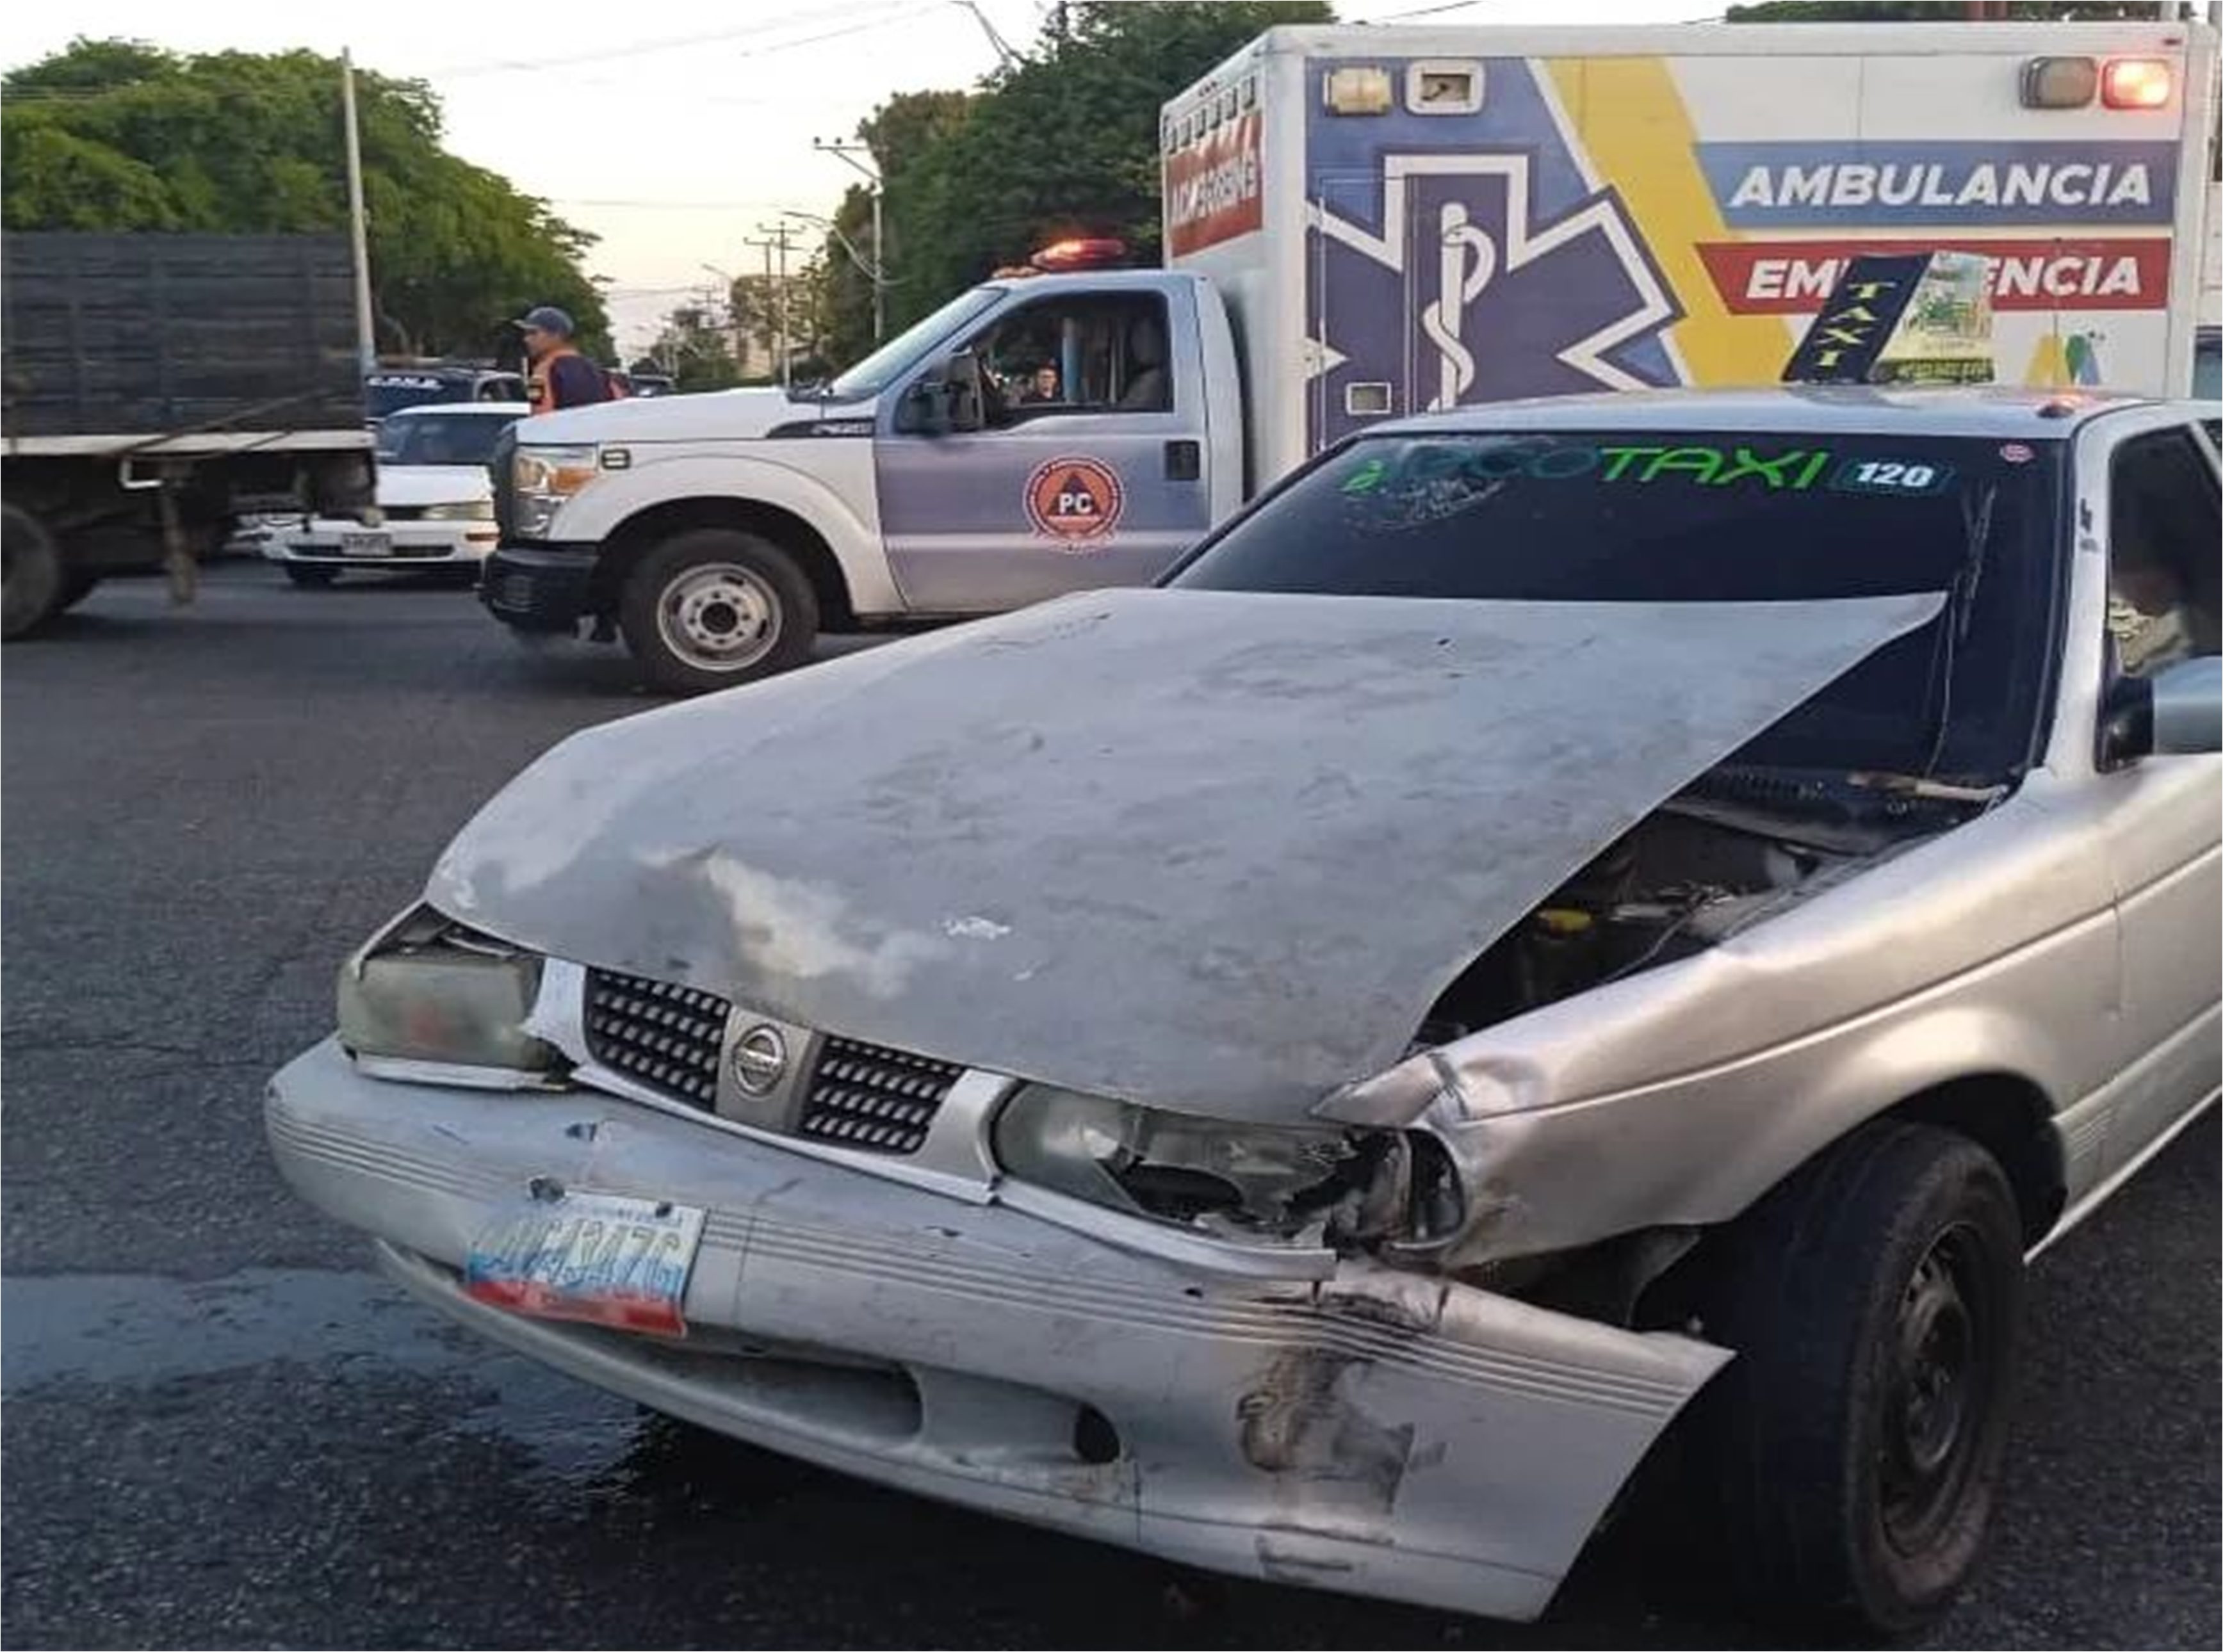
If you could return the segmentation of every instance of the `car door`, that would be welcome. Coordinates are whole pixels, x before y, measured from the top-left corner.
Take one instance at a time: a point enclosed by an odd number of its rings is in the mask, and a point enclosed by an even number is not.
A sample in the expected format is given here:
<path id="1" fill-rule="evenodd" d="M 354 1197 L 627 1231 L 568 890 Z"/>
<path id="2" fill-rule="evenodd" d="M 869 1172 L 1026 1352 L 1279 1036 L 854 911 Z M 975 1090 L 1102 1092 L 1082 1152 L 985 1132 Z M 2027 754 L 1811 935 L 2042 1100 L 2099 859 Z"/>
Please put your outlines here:
<path id="1" fill-rule="evenodd" d="M 876 435 L 874 461 L 882 534 L 906 606 L 919 613 L 998 612 L 1079 588 L 1148 583 L 1199 538 L 1210 524 L 1210 454 L 1200 370 L 1201 348 L 1188 307 L 1154 286 L 1132 286 L 1075 290 L 1062 287 L 1004 311 L 967 342 L 982 369 L 987 425 L 979 430 L 924 434 L 895 429 L 903 395 L 888 396 Z M 931 380 L 941 370 L 938 361 L 916 376 Z"/>
<path id="2" fill-rule="evenodd" d="M 2223 942 L 2216 917 L 2223 903 L 2223 847 L 2219 847 L 2219 813 L 2223 811 L 2223 756 L 2151 755 L 2110 765 L 2103 756 L 2097 782 L 2104 795 L 2102 839 L 2116 892 L 2120 934 L 2125 1047 L 2132 1053 L 2108 1115 L 2106 1159 L 2115 1169 L 2130 1165 L 2223 1084 L 2218 1035 L 2223 1022 Z M 2080 476 L 2100 481 L 2106 506 L 2097 526 L 2106 567 L 2106 636 L 2100 649 L 2103 706 L 2114 678 L 2151 674 L 2179 658 L 2218 652 L 2222 613 L 2217 466 L 2195 425 L 2173 419 L 2124 432 L 2080 461 Z"/>

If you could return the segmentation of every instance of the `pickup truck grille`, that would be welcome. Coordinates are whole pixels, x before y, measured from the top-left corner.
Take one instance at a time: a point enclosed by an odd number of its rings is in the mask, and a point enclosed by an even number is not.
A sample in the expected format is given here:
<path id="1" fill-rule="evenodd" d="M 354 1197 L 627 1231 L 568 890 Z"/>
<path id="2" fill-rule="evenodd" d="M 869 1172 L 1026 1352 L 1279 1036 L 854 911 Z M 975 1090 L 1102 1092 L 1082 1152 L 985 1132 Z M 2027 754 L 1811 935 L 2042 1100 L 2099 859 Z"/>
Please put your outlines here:
<path id="1" fill-rule="evenodd" d="M 836 1037 L 826 1038 L 809 1085 L 798 1128 L 800 1134 L 853 1147 L 904 1155 L 916 1153 L 924 1142 L 934 1117 L 962 1071 L 959 1066 L 910 1053 Z"/>
<path id="2" fill-rule="evenodd" d="M 715 1109 L 724 1029 L 732 1007 L 725 999 L 697 989 L 602 970 L 588 971 L 583 1018 L 589 1052 L 598 1063 L 705 1111 Z"/>

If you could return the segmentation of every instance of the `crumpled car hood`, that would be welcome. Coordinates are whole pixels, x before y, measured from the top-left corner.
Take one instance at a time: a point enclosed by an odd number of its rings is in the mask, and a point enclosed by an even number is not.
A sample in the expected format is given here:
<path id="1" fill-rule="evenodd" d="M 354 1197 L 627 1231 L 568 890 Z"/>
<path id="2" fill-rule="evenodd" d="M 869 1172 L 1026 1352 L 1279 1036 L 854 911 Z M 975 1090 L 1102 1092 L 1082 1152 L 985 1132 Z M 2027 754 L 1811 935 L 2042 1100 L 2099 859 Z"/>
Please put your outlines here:
<path id="1" fill-rule="evenodd" d="M 427 898 L 452 916 L 548 954 L 709 989 L 775 1016 L 872 1042 L 1097 1093 L 1232 1119 L 1292 1120 L 1398 1059 L 1437 994 L 1481 951 L 1653 807 L 1876 649 L 1936 614 L 1937 595 L 1770 604 L 1504 603 L 1147 590 L 1093 593 L 880 649 L 576 734 L 539 759 L 471 820 L 435 868 Z"/>

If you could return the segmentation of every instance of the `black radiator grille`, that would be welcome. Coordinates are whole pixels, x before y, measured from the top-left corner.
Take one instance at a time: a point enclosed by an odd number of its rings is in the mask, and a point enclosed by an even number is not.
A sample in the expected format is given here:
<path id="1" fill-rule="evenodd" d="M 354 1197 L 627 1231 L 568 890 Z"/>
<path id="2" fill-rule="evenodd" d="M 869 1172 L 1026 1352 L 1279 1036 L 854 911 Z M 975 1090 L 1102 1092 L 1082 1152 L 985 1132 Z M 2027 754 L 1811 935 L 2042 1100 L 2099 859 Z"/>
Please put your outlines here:
<path id="1" fill-rule="evenodd" d="M 589 1052 L 596 1061 L 706 1111 L 715 1109 L 723 1035 L 731 1005 L 717 995 L 685 986 L 601 970 L 588 971 L 583 1021 Z"/>
<path id="2" fill-rule="evenodd" d="M 959 1066 L 915 1054 L 837 1037 L 826 1038 L 811 1077 L 797 1128 L 801 1134 L 860 1148 L 902 1154 L 915 1153 L 924 1142 L 934 1116 L 963 1070 Z"/>

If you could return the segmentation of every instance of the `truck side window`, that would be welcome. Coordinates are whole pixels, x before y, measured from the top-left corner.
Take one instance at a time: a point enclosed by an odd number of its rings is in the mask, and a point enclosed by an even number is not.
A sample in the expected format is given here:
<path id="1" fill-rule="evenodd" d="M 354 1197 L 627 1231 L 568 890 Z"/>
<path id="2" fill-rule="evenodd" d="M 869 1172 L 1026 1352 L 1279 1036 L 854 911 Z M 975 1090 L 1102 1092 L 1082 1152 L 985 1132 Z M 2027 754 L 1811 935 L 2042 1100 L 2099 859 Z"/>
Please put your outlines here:
<path id="1" fill-rule="evenodd" d="M 2144 676 L 2181 658 L 2223 652 L 2223 569 L 2218 563 L 2219 505 L 2216 474 L 2197 437 L 2189 426 L 2147 433 L 2124 442 L 2112 460 L 2109 480 L 2109 593 L 2107 625 L 2120 670 Z"/>
<path id="2" fill-rule="evenodd" d="M 1005 425 L 1061 414 L 1167 411 L 1172 408 L 1172 381 L 1168 369 L 1167 305 L 1159 293 L 1095 293 L 1046 298 L 1011 311 L 975 336 L 971 346 L 984 371 L 990 424 Z"/>

